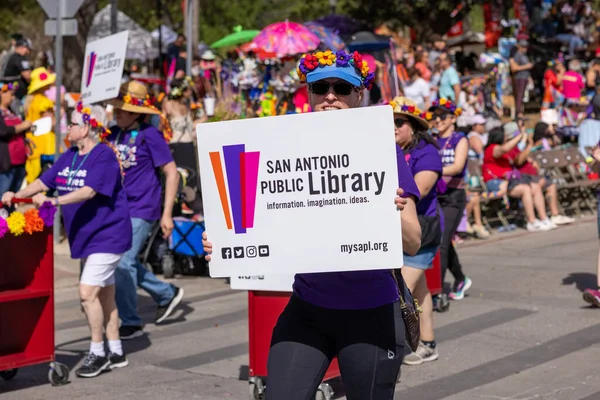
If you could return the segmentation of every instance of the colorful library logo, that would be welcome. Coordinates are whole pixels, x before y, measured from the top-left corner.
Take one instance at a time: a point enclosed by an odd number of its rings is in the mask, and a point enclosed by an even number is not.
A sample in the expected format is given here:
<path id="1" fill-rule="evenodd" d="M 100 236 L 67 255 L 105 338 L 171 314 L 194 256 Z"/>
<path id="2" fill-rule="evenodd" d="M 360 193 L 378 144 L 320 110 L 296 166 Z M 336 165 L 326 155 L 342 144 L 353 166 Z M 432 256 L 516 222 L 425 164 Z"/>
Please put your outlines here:
<path id="1" fill-rule="evenodd" d="M 86 81 L 85 79 L 86 88 L 90 86 L 92 79 L 97 56 L 96 52 L 91 52 L 87 57 L 86 59 L 85 68 L 84 70 L 86 74 Z"/>
<path id="2" fill-rule="evenodd" d="M 246 229 L 254 228 L 254 221 L 257 191 L 260 152 L 246 152 L 244 143 L 233 145 L 223 146 L 222 152 L 210 152 L 209 154 L 227 227 L 229 230 L 234 229 L 236 235 L 246 233 Z"/>

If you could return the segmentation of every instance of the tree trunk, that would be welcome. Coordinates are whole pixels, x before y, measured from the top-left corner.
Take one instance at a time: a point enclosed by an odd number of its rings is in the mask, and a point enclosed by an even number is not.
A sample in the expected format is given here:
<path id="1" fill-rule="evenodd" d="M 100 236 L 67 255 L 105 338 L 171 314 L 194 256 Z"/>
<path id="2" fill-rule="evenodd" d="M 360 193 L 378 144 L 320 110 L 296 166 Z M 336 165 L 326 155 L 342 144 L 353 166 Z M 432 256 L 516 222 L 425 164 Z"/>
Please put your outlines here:
<path id="1" fill-rule="evenodd" d="M 78 32 L 77 36 L 67 37 L 63 37 L 63 83 L 67 91 L 80 92 L 82 71 L 85 54 L 85 49 L 88 33 L 92 25 L 93 19 L 98 10 L 98 2 L 95 0 L 86 0 L 77 13 L 75 17 L 78 22 Z"/>

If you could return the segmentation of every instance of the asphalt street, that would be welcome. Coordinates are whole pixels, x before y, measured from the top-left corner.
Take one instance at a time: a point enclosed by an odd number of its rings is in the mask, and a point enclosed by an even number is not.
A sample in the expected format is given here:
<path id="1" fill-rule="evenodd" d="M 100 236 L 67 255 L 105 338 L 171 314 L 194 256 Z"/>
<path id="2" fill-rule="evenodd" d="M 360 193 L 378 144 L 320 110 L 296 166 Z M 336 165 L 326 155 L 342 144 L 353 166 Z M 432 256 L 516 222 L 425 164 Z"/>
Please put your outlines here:
<path id="1" fill-rule="evenodd" d="M 494 234 L 494 240 L 471 242 L 458 248 L 465 272 L 474 282 L 467 298 L 452 304 L 449 313 L 435 314 L 436 332 L 440 353 L 439 361 L 416 367 L 404 366 L 395 399 L 442 400 L 600 400 L 600 370 L 595 360 L 600 359 L 600 310 L 590 308 L 582 301 L 581 290 L 595 284 L 595 269 L 598 246 L 596 219 L 591 217 L 574 225 L 543 233 Z M 149 400 L 180 399 L 248 399 L 248 349 L 247 292 L 232 291 L 221 279 L 183 277 L 172 281 L 186 289 L 184 304 L 165 325 L 156 326 L 152 323 L 155 307 L 150 298 L 141 292 L 140 308 L 147 324 L 147 336 L 124 343 L 131 366 L 87 380 L 79 379 L 71 372 L 71 384 L 61 387 L 51 387 L 47 381 L 48 365 L 21 368 L 13 381 L 0 381 L 1 400 L 66 399 L 111 400 L 129 398 Z M 57 359 L 74 369 L 88 348 L 89 332 L 77 298 L 78 265 L 57 249 L 56 262 L 56 335 Z M 343 399 L 343 386 L 338 382 L 332 382 L 337 398 Z"/>

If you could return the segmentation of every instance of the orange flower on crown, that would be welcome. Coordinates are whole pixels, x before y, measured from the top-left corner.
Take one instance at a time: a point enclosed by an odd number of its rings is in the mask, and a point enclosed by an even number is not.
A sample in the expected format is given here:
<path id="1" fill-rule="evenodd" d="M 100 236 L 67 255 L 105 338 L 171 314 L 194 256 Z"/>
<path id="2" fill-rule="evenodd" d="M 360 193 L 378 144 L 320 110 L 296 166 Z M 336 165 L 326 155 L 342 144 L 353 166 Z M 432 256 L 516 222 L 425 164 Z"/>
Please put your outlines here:
<path id="1" fill-rule="evenodd" d="M 443 99 L 440 99 L 439 104 L 443 106 L 446 105 L 447 101 L 445 98 L 441 98 Z"/>

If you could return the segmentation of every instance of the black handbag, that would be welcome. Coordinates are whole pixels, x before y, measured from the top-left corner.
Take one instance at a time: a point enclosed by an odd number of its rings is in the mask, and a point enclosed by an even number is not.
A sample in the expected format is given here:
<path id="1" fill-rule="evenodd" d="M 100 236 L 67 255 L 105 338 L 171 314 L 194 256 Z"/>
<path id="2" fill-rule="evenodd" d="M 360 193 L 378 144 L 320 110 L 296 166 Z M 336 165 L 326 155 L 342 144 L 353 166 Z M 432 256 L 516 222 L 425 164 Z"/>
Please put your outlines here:
<path id="1" fill-rule="evenodd" d="M 405 328 L 406 341 L 413 352 L 417 350 L 420 342 L 420 327 L 419 314 L 422 310 L 417 301 L 413 296 L 403 279 L 400 269 L 396 269 L 391 271 L 398 289 L 401 313 Z"/>
<path id="2" fill-rule="evenodd" d="M 438 209 L 439 205 L 437 205 L 436 210 L 436 216 L 428 216 L 418 215 L 418 220 L 420 224 L 421 230 L 421 248 L 437 246 L 441 245 L 442 234 L 439 211 Z"/>

